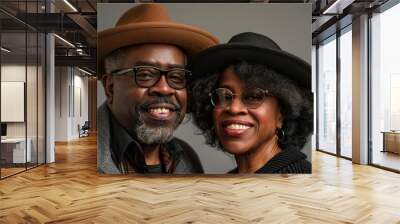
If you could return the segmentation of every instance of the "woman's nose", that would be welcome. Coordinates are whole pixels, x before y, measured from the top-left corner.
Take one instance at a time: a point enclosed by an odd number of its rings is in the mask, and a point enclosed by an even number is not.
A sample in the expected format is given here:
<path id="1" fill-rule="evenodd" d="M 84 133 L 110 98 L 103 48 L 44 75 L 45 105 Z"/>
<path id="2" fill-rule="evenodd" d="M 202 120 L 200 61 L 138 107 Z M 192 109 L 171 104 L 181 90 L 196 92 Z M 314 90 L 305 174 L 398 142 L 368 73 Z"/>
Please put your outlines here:
<path id="1" fill-rule="evenodd" d="M 233 114 L 244 113 L 247 111 L 247 108 L 243 103 L 240 98 L 240 97 L 237 96 L 233 98 L 231 103 L 228 106 L 227 110 L 231 113 Z"/>

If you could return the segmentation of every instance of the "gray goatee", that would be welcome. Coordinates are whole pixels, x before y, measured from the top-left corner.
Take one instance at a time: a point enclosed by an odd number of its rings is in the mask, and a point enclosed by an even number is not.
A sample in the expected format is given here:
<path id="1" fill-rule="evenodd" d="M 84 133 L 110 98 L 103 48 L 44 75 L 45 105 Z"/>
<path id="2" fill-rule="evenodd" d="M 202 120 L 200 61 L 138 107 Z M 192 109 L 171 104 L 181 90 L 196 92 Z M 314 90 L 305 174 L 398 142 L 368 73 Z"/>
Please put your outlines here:
<path id="1" fill-rule="evenodd" d="M 136 113 L 138 116 L 133 127 L 133 131 L 137 139 L 141 142 L 145 144 L 161 144 L 166 143 L 173 138 L 173 132 L 178 126 L 182 115 L 180 106 L 169 98 L 163 97 L 158 98 L 141 104 L 136 106 Z M 176 118 L 174 122 L 173 126 L 153 126 L 145 123 L 142 117 L 142 112 L 148 110 L 148 106 L 157 103 L 168 103 L 174 105 L 176 109 Z"/>

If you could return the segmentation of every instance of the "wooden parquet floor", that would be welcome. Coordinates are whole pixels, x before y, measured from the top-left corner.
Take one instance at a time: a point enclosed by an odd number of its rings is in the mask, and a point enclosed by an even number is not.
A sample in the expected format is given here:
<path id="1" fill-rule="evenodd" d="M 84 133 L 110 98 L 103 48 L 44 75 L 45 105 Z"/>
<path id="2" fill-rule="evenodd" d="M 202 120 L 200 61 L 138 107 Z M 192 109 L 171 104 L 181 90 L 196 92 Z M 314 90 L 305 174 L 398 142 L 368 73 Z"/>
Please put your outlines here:
<path id="1" fill-rule="evenodd" d="M 114 176 L 100 175 L 96 173 L 96 144 L 94 136 L 79 141 L 56 145 L 56 163 L 38 167 L 21 174 L 0 181 L 0 223 L 374 223 L 400 223 L 400 175 L 368 166 L 353 165 L 351 162 L 318 152 L 313 152 L 313 175 L 276 175 L 227 177 L 219 176 L 194 177 L 124 176 Z"/>
<path id="2" fill-rule="evenodd" d="M 12 175 L 26 170 L 25 167 L 21 167 L 13 168 L 15 167 L 8 168 L 10 167 L 4 168 L 5 167 L 1 168 L 1 175 L 2 177 L 6 177 Z"/>

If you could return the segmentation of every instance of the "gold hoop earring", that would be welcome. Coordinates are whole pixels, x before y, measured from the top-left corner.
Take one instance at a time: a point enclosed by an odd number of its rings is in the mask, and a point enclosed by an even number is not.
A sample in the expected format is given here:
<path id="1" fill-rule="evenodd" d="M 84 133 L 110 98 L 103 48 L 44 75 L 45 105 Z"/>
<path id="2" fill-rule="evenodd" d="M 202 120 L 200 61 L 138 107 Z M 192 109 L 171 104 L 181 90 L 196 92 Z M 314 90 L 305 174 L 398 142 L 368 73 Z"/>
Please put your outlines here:
<path id="1" fill-rule="evenodd" d="M 276 134 L 279 140 L 281 140 L 285 137 L 285 133 L 283 129 L 281 128 L 277 128 L 276 130 Z"/>

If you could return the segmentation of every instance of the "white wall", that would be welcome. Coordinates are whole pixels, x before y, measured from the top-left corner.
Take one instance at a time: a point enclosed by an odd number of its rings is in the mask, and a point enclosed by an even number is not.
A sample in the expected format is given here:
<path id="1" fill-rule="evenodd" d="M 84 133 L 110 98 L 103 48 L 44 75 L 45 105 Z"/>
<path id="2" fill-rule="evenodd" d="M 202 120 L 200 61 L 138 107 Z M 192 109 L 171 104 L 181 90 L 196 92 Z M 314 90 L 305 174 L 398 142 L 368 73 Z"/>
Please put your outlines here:
<path id="1" fill-rule="evenodd" d="M 9 64 L 7 65 L 2 65 L 1 68 L 1 81 L 12 81 L 25 82 L 26 84 L 26 68 L 28 72 L 28 74 L 31 74 L 34 68 L 33 66 L 29 66 L 25 67 L 25 63 L 24 65 L 18 64 Z M 7 122 L 7 136 L 10 137 L 25 137 L 25 122 Z M 33 93 L 27 93 L 28 97 L 32 96 L 36 96 L 36 91 Z M 8 108 L 1 108 L 1 110 L 5 110 Z M 30 117 L 28 117 L 28 120 L 30 120 Z"/>
<path id="2" fill-rule="evenodd" d="M 68 102 L 69 98 L 68 93 L 69 78 L 68 73 L 68 67 L 56 67 L 55 70 L 55 141 L 65 141 L 69 138 L 67 136 L 68 130 L 67 120 L 68 114 Z"/>
<path id="3" fill-rule="evenodd" d="M 79 138 L 78 128 L 78 124 L 82 126 L 88 119 L 88 78 L 83 76 L 84 74 L 75 68 L 71 67 L 56 67 L 55 100 L 55 141 L 67 141 Z"/>
<path id="4" fill-rule="evenodd" d="M 26 83 L 26 68 L 24 63 L 24 65 L 14 64 L 9 64 L 7 65 L 2 65 L 1 68 L 1 81 L 4 82 L 22 82 Z M 10 137 L 25 137 L 25 122 L 7 122 L 7 136 Z M 28 66 L 27 70 L 31 70 L 33 68 Z M 2 111 L 7 110 L 7 108 L 1 108 Z M 24 110 L 24 108 L 21 109 Z M 4 97 L 3 95 L 2 98 Z"/>
<path id="5" fill-rule="evenodd" d="M 89 106 L 88 99 L 88 77 L 82 77 L 83 73 L 75 69 L 74 72 L 74 83 L 73 81 L 74 90 L 72 98 L 74 101 L 73 103 L 74 107 L 72 111 L 72 121 L 71 119 L 72 124 L 71 134 L 75 139 L 79 135 L 77 127 L 79 123 L 81 127 L 85 122 L 86 121 L 88 121 L 88 104 Z"/>
<path id="6" fill-rule="evenodd" d="M 45 135 L 44 127 L 45 123 L 44 118 L 44 94 L 45 92 L 43 88 L 44 84 L 43 80 L 44 76 L 41 66 L 20 64 L 16 63 L 11 64 L 3 64 L 1 67 L 1 81 L 18 82 L 25 82 L 25 90 L 20 90 L 22 95 L 26 90 L 26 99 L 23 103 L 24 105 L 19 109 L 22 114 L 26 114 L 26 121 L 24 116 L 23 122 L 7 122 L 7 138 L 25 138 L 26 135 L 29 140 L 30 138 L 32 161 L 35 162 L 38 157 L 40 163 L 44 163 L 44 144 L 44 133 Z M 9 113 L 17 113 L 10 108 L 3 107 L 0 109 L 4 112 L 6 111 Z M 8 96 L 2 96 L 3 98 Z"/>

